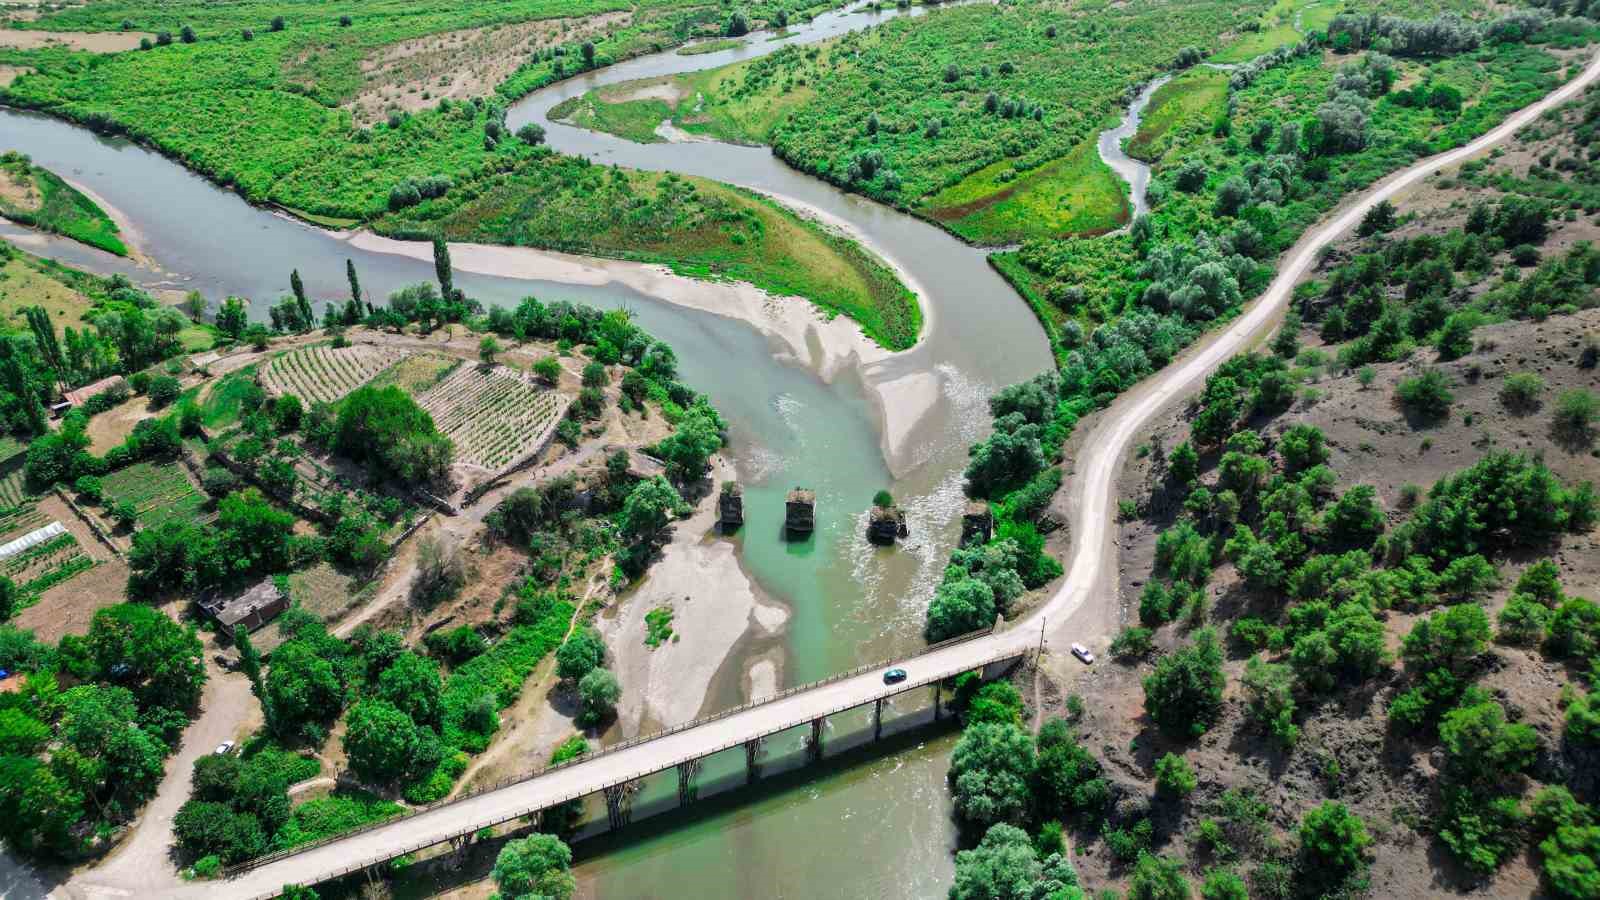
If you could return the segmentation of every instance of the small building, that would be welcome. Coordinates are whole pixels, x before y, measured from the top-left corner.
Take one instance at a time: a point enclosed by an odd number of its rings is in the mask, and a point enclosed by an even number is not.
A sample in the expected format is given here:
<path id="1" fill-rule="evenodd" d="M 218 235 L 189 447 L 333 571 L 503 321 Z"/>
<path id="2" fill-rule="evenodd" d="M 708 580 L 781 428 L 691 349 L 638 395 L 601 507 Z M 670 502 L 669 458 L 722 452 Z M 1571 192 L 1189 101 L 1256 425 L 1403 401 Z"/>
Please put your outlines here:
<path id="1" fill-rule="evenodd" d="M 124 392 L 131 392 L 126 379 L 120 375 L 113 375 L 99 380 L 74 390 L 68 391 L 64 394 L 64 399 L 74 407 L 80 407 L 90 399 L 98 395 L 120 387 Z"/>
<path id="2" fill-rule="evenodd" d="M 238 626 L 243 625 L 249 632 L 259 629 L 288 608 L 288 598 L 269 577 L 242 594 L 229 598 L 214 596 L 201 601 L 201 609 L 219 624 L 229 634 Z"/>
<path id="3" fill-rule="evenodd" d="M 718 504 L 719 508 L 719 524 L 724 533 L 728 533 L 736 530 L 743 525 L 744 521 L 742 501 L 742 489 L 738 483 L 730 480 L 722 483 Z"/>
<path id="4" fill-rule="evenodd" d="M 786 504 L 785 529 L 791 535 L 808 535 L 814 531 L 814 518 L 815 496 L 814 491 L 797 487 L 787 495 Z"/>

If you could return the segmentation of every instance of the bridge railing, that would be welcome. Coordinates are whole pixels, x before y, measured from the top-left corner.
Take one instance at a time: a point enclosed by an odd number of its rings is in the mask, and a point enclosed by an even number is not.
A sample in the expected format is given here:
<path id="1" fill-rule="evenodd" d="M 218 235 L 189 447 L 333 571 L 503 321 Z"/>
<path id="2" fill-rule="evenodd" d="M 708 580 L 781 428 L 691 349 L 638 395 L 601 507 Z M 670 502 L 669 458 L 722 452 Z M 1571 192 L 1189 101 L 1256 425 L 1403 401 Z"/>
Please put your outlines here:
<path id="1" fill-rule="evenodd" d="M 990 636 L 993 626 L 930 645 L 914 655 L 859 666 L 807 684 L 799 685 L 702 717 L 599 749 L 560 763 L 549 764 L 422 806 L 412 808 L 402 815 L 377 821 L 300 846 L 263 855 L 224 870 L 224 878 L 231 878 L 256 868 L 342 841 L 484 795 L 536 779 L 553 771 L 581 764 L 696 728 L 875 670 L 910 662 L 948 648 Z M 559 805 L 608 787 L 674 767 L 680 760 L 646 773 L 637 773 L 576 795 L 542 803 L 535 807 L 488 824 L 493 825 Z M 439 839 L 430 839 L 416 847 L 387 853 L 382 858 L 352 865 L 322 880 L 330 879 L 439 843 Z M 696 759 L 745 743 L 744 739 L 696 754 Z M 958 674 L 954 673 L 942 674 L 907 687 L 911 689 Z M 853 703 L 819 715 L 832 715 L 860 704 Z"/>

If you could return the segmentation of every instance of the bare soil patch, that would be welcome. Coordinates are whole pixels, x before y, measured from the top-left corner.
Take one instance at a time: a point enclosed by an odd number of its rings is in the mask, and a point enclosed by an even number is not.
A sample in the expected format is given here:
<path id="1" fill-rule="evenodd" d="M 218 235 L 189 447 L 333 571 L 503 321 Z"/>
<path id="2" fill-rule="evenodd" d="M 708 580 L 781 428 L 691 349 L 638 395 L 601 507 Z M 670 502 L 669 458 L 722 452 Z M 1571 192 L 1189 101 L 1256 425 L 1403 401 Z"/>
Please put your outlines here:
<path id="1" fill-rule="evenodd" d="M 392 110 L 416 111 L 436 105 L 440 99 L 462 100 L 488 95 L 534 52 L 558 44 L 579 41 L 612 28 L 629 18 L 632 13 L 620 11 L 591 17 L 560 18 L 451 31 L 403 41 L 380 49 L 361 62 L 366 87 L 345 105 L 361 125 L 379 122 Z"/>
<path id="2" fill-rule="evenodd" d="M 8 86 L 21 76 L 36 71 L 31 67 L 18 66 L 8 65 L 0 65 L 0 89 Z"/>
<path id="3" fill-rule="evenodd" d="M 128 567 L 119 560 L 111 558 L 99 562 L 92 568 L 44 592 L 37 603 L 20 613 L 14 621 L 17 626 L 34 632 L 38 640 L 53 644 L 66 634 L 85 634 L 97 610 L 124 602 L 124 591 L 129 573 Z M 83 544 L 85 551 L 103 550 L 103 544 Z"/>
<path id="4" fill-rule="evenodd" d="M 86 431 L 91 440 L 89 450 L 100 457 L 112 448 L 124 442 L 140 421 L 154 417 L 157 413 L 149 408 L 149 397 L 136 397 L 90 419 Z"/>
<path id="5" fill-rule="evenodd" d="M 20 176 L 8 171 L 0 172 L 0 199 L 13 206 L 25 211 L 35 211 L 43 201 L 31 176 Z"/>
<path id="6" fill-rule="evenodd" d="M 0 29 L 0 47 L 16 49 L 32 49 L 55 47 L 94 52 L 119 52 L 137 49 L 144 38 L 154 39 L 155 35 L 143 32 L 77 32 Z"/>

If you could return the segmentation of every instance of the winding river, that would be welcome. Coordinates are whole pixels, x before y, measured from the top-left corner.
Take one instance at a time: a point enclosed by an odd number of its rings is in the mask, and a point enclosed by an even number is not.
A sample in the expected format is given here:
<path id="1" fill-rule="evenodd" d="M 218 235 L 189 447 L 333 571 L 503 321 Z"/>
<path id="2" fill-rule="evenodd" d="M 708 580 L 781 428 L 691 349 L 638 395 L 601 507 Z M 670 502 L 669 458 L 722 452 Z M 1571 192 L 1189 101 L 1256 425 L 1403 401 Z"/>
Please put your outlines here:
<path id="1" fill-rule="evenodd" d="M 780 39 L 758 34 L 738 48 L 701 55 L 654 54 L 550 86 L 514 105 L 510 125 L 539 121 L 555 149 L 605 163 L 699 175 L 760 190 L 848 223 L 921 289 L 927 321 L 923 340 L 912 350 L 844 371 L 830 382 L 788 358 L 772 341 L 736 320 L 674 306 L 615 283 L 597 287 L 457 272 L 457 284 L 484 302 L 509 304 L 528 294 L 633 310 L 643 327 L 675 346 L 686 381 L 707 393 L 732 425 L 731 456 L 746 487 L 747 528 L 736 537 L 743 566 L 765 596 L 789 608 L 789 622 L 778 636 L 744 639 L 721 668 L 704 703 L 707 711 L 742 702 L 750 660 L 780 658 L 779 685 L 803 682 L 921 646 L 921 615 L 956 537 L 966 448 L 987 428 L 987 394 L 1050 367 L 1048 344 L 1033 316 L 977 250 L 923 221 L 845 193 L 781 164 L 767 149 L 701 142 L 642 145 L 548 120 L 548 110 L 569 97 L 619 82 L 710 68 L 862 28 L 904 12 L 832 12 Z M 946 736 L 854 769 L 838 772 L 604 852 L 588 852 L 578 871 L 584 894 L 608 897 L 702 896 L 923 897 L 942 892 L 950 877 L 954 841 L 943 777 L 953 737 Z M 343 296 L 345 258 L 351 258 L 374 296 L 433 277 L 431 264 L 398 255 L 363 251 L 328 233 L 249 204 L 154 152 L 46 117 L 0 108 L 0 149 L 16 149 L 99 196 L 131 221 L 134 243 L 162 269 L 158 274 L 62 239 L 49 238 L 0 222 L 0 233 L 39 254 L 99 272 L 122 271 L 151 287 L 200 290 L 215 301 L 230 293 L 268 300 L 286 291 L 289 271 L 298 268 L 312 295 Z M 863 538 L 864 512 L 874 492 L 887 486 L 908 510 L 912 537 L 896 550 L 873 549 Z M 898 392 L 934 396 L 932 408 L 909 428 L 903 452 L 885 454 L 884 411 L 872 398 Z M 1117 129 L 1102 136 L 1101 153 L 1131 183 L 1133 208 L 1142 210 L 1148 170 L 1119 150 L 1156 85 L 1149 86 Z M 810 541 L 790 544 L 779 539 L 784 493 L 797 484 L 816 489 L 818 530 Z"/>

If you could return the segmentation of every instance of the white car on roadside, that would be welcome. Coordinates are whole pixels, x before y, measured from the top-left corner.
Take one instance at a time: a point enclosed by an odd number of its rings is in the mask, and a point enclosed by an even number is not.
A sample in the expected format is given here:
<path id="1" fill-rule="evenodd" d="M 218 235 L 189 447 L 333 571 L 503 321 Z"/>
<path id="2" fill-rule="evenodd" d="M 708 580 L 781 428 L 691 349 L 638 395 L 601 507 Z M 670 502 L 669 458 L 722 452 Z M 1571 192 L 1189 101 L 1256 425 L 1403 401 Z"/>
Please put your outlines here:
<path id="1" fill-rule="evenodd" d="M 231 752 L 237 744 L 232 740 L 227 740 L 217 746 L 214 751 L 214 755 L 225 755 Z"/>
<path id="2" fill-rule="evenodd" d="M 1092 664 L 1094 660 L 1094 654 L 1084 645 L 1077 643 L 1073 643 L 1070 648 L 1073 655 L 1085 664 Z"/>

